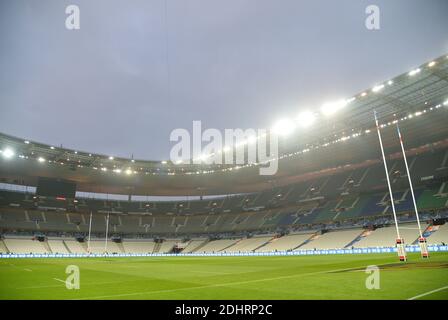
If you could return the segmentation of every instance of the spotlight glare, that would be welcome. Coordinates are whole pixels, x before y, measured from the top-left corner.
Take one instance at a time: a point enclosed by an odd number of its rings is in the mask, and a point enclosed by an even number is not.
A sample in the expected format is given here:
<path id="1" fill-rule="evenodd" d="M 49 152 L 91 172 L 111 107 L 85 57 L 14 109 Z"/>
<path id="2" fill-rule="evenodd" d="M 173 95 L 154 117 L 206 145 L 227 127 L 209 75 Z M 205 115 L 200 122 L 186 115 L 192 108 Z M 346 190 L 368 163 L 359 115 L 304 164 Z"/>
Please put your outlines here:
<path id="1" fill-rule="evenodd" d="M 411 70 L 409 73 L 409 76 L 413 76 L 417 74 L 421 71 L 420 68 L 416 68 L 418 69 Z"/>
<path id="2" fill-rule="evenodd" d="M 321 110 L 323 114 L 327 116 L 331 115 L 335 113 L 346 106 L 349 102 L 348 100 L 342 99 L 335 102 L 329 102 L 322 105 Z"/>
<path id="3" fill-rule="evenodd" d="M 257 139 L 255 136 L 249 136 L 247 140 L 248 143 L 251 144 L 255 143 Z"/>
<path id="4" fill-rule="evenodd" d="M 383 89 L 384 88 L 384 84 L 379 85 L 375 86 L 372 88 L 372 92 L 377 92 Z"/>
<path id="5" fill-rule="evenodd" d="M 41 157 L 40 157 L 36 160 L 38 160 L 38 162 L 42 163 L 46 161 L 45 158 Z"/>
<path id="6" fill-rule="evenodd" d="M 286 119 L 282 119 L 276 122 L 271 129 L 275 134 L 282 136 L 286 136 L 290 134 L 295 130 L 295 126 L 293 122 L 289 119 L 285 118 Z"/>
<path id="7" fill-rule="evenodd" d="M 8 159 L 12 158 L 15 154 L 15 153 L 12 149 L 8 148 L 4 149 L 6 150 L 3 150 L 2 154 L 4 158 Z"/>
<path id="8" fill-rule="evenodd" d="M 297 120 L 298 118 L 299 125 L 304 128 L 310 127 L 311 126 L 315 123 L 316 119 L 316 118 L 315 114 L 309 111 L 304 111 L 299 114 Z"/>

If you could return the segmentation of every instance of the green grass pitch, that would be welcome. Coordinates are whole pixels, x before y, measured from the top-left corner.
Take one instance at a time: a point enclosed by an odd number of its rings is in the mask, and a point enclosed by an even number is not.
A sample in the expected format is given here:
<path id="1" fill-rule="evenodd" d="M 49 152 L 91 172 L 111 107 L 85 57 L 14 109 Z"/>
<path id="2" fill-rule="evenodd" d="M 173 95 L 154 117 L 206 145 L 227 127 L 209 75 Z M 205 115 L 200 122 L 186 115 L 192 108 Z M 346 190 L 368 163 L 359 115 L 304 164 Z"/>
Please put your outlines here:
<path id="1" fill-rule="evenodd" d="M 425 294 L 419 299 L 448 299 L 448 253 L 433 253 L 428 261 L 421 259 L 418 254 L 410 254 L 408 263 L 399 263 L 395 254 L 338 255 L 316 256 L 227 257 L 166 257 L 118 258 L 4 259 L 0 259 L 0 299 L 210 299 L 407 299 Z M 65 270 L 67 265 L 77 265 L 80 270 L 80 290 L 68 290 L 64 282 L 67 276 Z M 380 269 L 380 289 L 367 290 L 365 285 L 366 279 L 369 275 L 364 272 L 367 265 L 377 265 Z"/>

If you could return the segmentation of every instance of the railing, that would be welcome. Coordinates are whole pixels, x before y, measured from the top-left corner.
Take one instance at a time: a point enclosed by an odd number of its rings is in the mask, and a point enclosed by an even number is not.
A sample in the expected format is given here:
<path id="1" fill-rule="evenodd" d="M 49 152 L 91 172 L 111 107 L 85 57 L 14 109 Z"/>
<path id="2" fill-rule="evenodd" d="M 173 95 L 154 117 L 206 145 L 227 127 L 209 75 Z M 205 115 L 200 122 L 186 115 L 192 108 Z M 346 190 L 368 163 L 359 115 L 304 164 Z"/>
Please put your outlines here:
<path id="1" fill-rule="evenodd" d="M 54 254 L 50 253 L 46 254 L 0 254 L 0 259 L 21 258 L 82 258 L 123 257 L 211 257 L 251 256 L 292 256 L 315 255 L 353 254 L 374 254 L 393 253 L 397 252 L 397 249 L 393 247 L 384 247 L 382 248 L 369 248 L 347 249 L 314 250 L 281 251 L 275 252 L 254 252 L 232 253 L 185 253 L 171 254 L 167 253 L 141 254 L 133 253 L 123 254 Z M 448 246 L 436 245 L 431 245 L 427 247 L 429 252 L 448 252 Z M 417 246 L 406 246 L 406 253 L 415 253 L 420 252 L 420 248 Z"/>

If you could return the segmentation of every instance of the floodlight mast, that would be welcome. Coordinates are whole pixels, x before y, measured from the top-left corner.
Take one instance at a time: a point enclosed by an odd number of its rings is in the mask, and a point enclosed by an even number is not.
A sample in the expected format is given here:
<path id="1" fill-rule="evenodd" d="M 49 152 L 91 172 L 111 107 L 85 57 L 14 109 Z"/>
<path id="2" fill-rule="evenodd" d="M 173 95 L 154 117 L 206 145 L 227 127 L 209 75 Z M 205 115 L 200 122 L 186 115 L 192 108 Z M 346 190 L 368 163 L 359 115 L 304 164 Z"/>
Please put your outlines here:
<path id="1" fill-rule="evenodd" d="M 398 223 L 396 213 L 394 200 L 391 186 L 390 182 L 389 173 L 384 152 L 384 150 L 381 136 L 380 129 L 378 122 L 376 110 L 374 110 L 374 116 L 378 135 L 380 147 L 382 155 L 383 161 L 388 187 L 391 203 L 394 219 L 396 230 L 397 236 L 396 243 L 397 247 L 397 251 L 400 261 L 406 261 L 406 254 L 404 245 L 404 241 L 401 237 L 399 231 Z"/>
<path id="2" fill-rule="evenodd" d="M 402 152 L 405 165 L 408 179 L 412 198 L 415 212 L 418 226 L 419 234 L 419 244 L 422 258 L 427 258 L 429 257 L 429 253 L 427 249 L 426 240 L 426 239 L 423 235 L 419 216 L 418 209 L 414 193 L 412 181 L 405 151 L 402 136 L 399 127 L 398 123 L 397 122 L 396 126 L 400 142 Z"/>

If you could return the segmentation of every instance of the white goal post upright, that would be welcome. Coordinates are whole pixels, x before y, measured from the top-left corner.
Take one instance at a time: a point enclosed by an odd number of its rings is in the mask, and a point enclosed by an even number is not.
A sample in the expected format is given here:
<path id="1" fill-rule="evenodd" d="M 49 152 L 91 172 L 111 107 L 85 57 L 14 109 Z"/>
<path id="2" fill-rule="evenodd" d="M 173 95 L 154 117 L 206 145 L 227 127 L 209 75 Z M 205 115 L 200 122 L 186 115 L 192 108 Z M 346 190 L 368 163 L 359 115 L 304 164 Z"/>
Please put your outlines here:
<path id="1" fill-rule="evenodd" d="M 404 244 L 404 240 L 400 236 L 394 201 L 392 190 L 390 182 L 389 173 L 384 152 L 384 150 L 381 136 L 380 129 L 378 122 L 376 110 L 374 110 L 374 116 L 381 150 L 383 161 L 386 177 L 390 198 L 393 213 L 395 224 L 397 236 L 396 243 L 397 251 L 400 261 L 406 261 L 406 253 Z"/>
<path id="2" fill-rule="evenodd" d="M 91 234 L 92 218 L 92 210 L 90 213 L 89 226 L 88 237 L 87 252 L 90 253 L 90 246 Z"/>
<path id="3" fill-rule="evenodd" d="M 399 139 L 403 156 L 410 188 L 412 198 L 415 212 L 418 226 L 419 234 L 419 239 L 418 239 L 422 258 L 427 258 L 429 257 L 429 253 L 427 247 L 426 239 L 423 235 L 419 216 L 418 209 L 414 193 L 412 181 L 410 174 L 409 168 L 403 142 L 402 136 L 399 128 L 398 123 L 396 125 Z"/>

